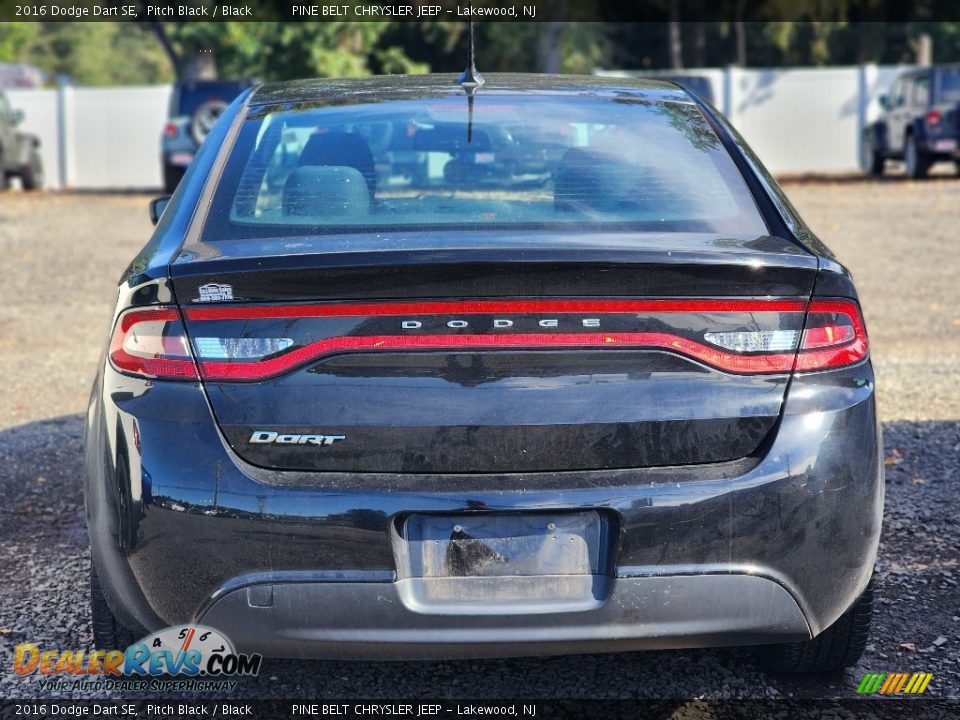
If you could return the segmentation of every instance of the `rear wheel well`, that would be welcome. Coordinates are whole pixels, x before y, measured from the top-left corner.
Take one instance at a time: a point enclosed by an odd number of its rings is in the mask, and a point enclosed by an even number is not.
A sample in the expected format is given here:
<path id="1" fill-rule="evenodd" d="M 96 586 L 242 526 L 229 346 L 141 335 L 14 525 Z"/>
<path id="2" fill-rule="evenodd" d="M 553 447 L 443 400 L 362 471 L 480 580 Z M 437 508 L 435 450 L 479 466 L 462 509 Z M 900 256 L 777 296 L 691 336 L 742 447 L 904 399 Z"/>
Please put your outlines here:
<path id="1" fill-rule="evenodd" d="M 830 626 L 813 639 L 802 642 L 761 646 L 754 651 L 764 668 L 777 672 L 796 673 L 836 673 L 853 666 L 860 658 L 868 641 L 874 601 L 874 584 L 871 580 L 862 594 L 848 610 Z"/>

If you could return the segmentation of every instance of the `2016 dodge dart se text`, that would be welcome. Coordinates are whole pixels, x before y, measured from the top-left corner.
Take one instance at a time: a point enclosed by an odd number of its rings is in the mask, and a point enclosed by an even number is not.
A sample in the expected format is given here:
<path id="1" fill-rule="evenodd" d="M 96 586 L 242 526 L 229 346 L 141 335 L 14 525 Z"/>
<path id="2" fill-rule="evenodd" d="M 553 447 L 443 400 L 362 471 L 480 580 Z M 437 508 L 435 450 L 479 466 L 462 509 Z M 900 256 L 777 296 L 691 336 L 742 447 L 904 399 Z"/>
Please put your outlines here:
<path id="1" fill-rule="evenodd" d="M 752 644 L 770 668 L 825 672 L 853 664 L 866 644 L 883 499 L 883 470 L 866 331 L 851 277 L 807 227 L 743 141 L 708 104 L 671 83 L 527 75 L 494 75 L 467 90 L 451 76 L 302 81 L 248 89 L 222 114 L 172 198 L 155 203 L 156 232 L 124 274 L 107 349 L 93 388 L 86 429 L 86 503 L 93 554 L 92 607 L 97 646 L 115 648 L 165 626 L 200 622 L 233 639 L 238 651 L 285 657 L 405 659 L 526 655 Z"/>

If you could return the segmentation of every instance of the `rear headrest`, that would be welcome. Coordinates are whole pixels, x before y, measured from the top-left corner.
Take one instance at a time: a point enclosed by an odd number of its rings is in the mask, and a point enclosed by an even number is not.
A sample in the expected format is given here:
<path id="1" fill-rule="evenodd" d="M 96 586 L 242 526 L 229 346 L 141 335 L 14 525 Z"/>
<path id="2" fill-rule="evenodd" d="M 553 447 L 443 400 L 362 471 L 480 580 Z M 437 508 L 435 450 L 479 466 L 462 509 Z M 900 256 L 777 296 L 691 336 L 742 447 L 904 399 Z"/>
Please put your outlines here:
<path id="1" fill-rule="evenodd" d="M 351 167 L 322 165 L 320 166 L 303 166 L 295 169 L 288 178 L 284 188 L 282 209 L 285 216 L 333 217 L 344 217 L 367 216 L 370 211 L 370 197 L 365 179 L 358 169 Z"/>
<path id="2" fill-rule="evenodd" d="M 357 134 L 337 131 L 312 134 L 303 149 L 298 162 L 299 166 L 330 166 L 351 167 L 359 171 L 365 180 L 371 201 L 375 196 L 377 181 L 373 155 L 367 141 Z"/>

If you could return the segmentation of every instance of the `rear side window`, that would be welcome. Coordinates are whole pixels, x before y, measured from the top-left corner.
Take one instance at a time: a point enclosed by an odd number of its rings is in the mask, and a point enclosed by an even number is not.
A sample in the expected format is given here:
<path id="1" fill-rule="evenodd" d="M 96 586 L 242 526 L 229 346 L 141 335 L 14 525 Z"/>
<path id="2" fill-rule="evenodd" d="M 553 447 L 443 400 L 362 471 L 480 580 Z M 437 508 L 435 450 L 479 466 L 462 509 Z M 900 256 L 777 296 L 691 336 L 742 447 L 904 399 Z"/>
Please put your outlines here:
<path id="1" fill-rule="evenodd" d="M 891 107 L 899 107 L 905 104 L 905 92 L 906 80 L 902 79 L 898 79 L 894 85 L 891 94 Z"/>
<path id="2" fill-rule="evenodd" d="M 915 79 L 913 86 L 913 105 L 916 107 L 925 108 L 929 103 L 930 80 L 929 76 L 924 76 Z"/>
<path id="3" fill-rule="evenodd" d="M 653 100 L 638 96 L 528 96 L 479 94 L 471 117 L 463 94 L 434 99 L 331 106 L 260 107 L 251 109 L 228 159 L 204 227 L 204 240 L 403 229 L 566 228 L 572 227 L 700 232 L 757 236 L 768 232 L 742 177 L 705 117 L 694 103 Z"/>
<path id="4" fill-rule="evenodd" d="M 940 102 L 960 102 L 960 68 L 948 68 L 940 71 L 939 76 L 939 86 Z"/>

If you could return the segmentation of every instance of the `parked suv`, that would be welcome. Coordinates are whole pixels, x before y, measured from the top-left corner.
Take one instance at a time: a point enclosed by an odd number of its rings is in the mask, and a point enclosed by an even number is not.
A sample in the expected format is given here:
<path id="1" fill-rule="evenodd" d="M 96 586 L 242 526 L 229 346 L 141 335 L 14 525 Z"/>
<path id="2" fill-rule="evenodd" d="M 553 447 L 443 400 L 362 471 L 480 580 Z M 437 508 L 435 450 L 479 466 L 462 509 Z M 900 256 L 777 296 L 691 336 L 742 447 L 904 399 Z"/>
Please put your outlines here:
<path id="1" fill-rule="evenodd" d="M 35 190 L 43 186 L 43 168 L 40 153 L 40 141 L 36 136 L 20 132 L 16 128 L 22 121 L 24 116 L 22 111 L 13 109 L 6 95 L 0 89 L 0 189 L 5 188 L 10 177 L 19 177 L 24 190 Z"/>
<path id="2" fill-rule="evenodd" d="M 174 87 L 169 106 L 168 121 L 165 126 L 161 142 L 162 154 L 163 181 L 166 192 L 173 193 L 200 145 L 215 122 L 229 103 L 252 83 L 248 80 L 194 80 L 177 83 Z"/>
<path id="3" fill-rule="evenodd" d="M 874 175 L 882 175 L 887 159 L 904 160 L 909 178 L 925 178 L 934 162 L 952 160 L 960 166 L 958 109 L 960 105 L 960 64 L 925 68 L 908 71 L 896 79 L 889 94 L 879 97 L 884 111 L 880 119 L 866 127 L 862 145 L 862 164 L 864 170 Z"/>

